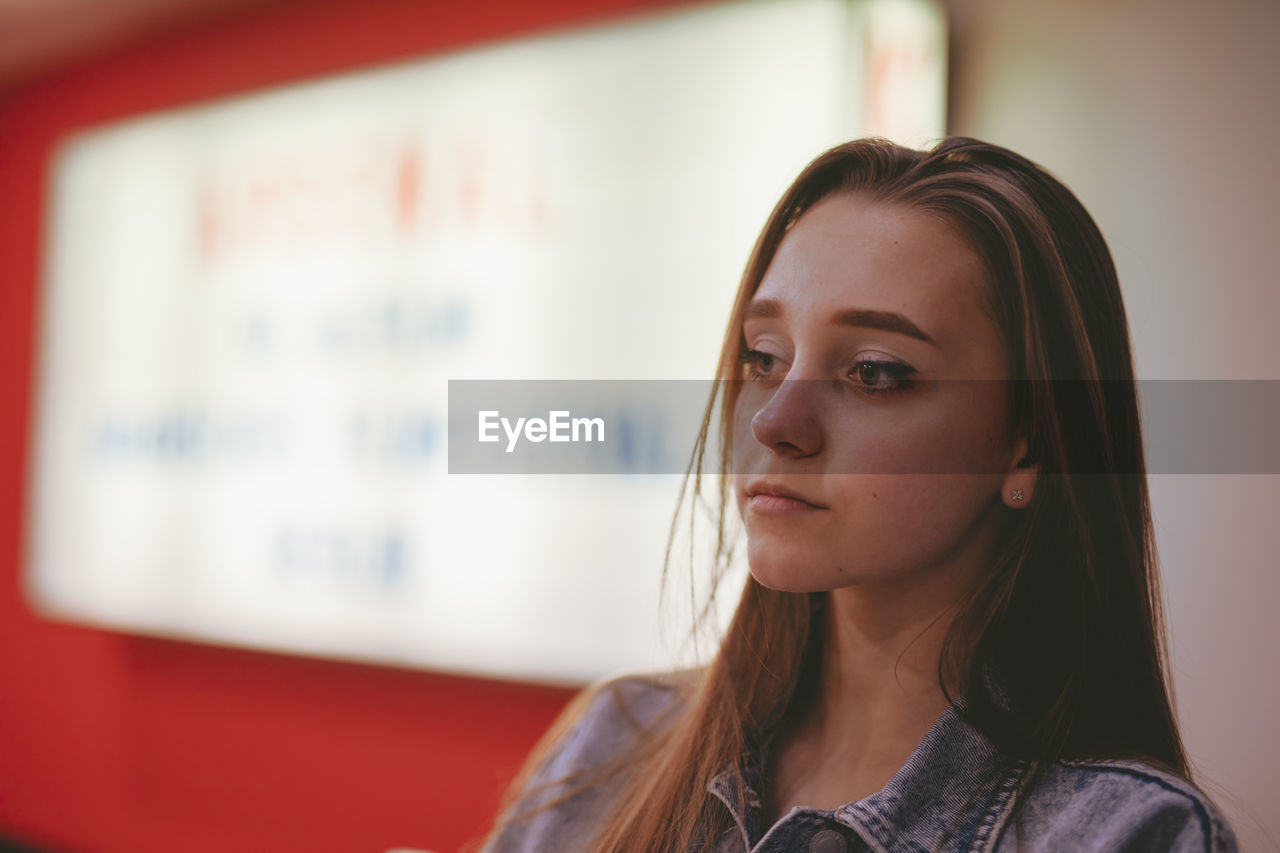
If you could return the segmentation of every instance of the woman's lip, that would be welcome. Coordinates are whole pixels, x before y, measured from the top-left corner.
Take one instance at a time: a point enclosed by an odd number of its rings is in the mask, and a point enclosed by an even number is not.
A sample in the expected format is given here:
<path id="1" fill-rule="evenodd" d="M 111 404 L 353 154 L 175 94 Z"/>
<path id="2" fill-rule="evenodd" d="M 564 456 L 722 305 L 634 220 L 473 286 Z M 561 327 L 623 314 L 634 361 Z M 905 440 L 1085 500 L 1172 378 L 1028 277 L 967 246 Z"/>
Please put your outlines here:
<path id="1" fill-rule="evenodd" d="M 748 485 L 745 498 L 749 501 L 757 497 L 777 497 L 800 503 L 816 509 L 825 509 L 826 507 L 810 500 L 806 497 L 781 484 L 767 481 L 757 481 Z"/>
<path id="2" fill-rule="evenodd" d="M 760 493 L 747 498 L 747 507 L 750 511 L 764 515 L 790 515 L 817 511 L 824 508 L 794 498 Z"/>

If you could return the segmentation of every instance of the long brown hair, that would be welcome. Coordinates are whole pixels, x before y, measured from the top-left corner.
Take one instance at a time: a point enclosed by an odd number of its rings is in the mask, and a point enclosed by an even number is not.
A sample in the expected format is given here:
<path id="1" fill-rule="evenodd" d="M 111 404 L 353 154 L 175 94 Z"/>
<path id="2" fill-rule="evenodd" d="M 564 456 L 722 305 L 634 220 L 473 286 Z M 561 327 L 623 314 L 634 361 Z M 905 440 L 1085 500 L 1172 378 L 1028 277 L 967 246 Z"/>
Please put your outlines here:
<path id="1" fill-rule="evenodd" d="M 1083 206 L 1055 177 L 1017 153 L 973 139 L 953 136 L 922 152 L 877 139 L 858 140 L 834 147 L 812 161 L 777 202 L 751 253 L 733 306 L 712 392 L 680 497 L 705 502 L 703 481 L 714 411 L 719 407 L 717 473 L 729 473 L 743 314 L 788 230 L 817 202 L 838 192 L 913 207 L 945 217 L 963 233 L 986 263 L 989 274 L 988 306 L 1001 329 L 1011 374 L 1013 427 L 1027 438 L 1028 455 L 1040 468 L 1031 505 L 1010 514 L 1007 539 L 956 612 L 943 644 L 938 675 L 941 686 L 960 685 L 966 701 L 958 709 L 1010 761 L 1029 761 L 1034 769 L 1023 796 L 1049 761 L 1074 758 L 1126 758 L 1144 761 L 1191 781 L 1175 717 L 1128 326 L 1116 272 L 1103 237 Z M 607 771 L 627 770 L 625 788 L 598 828 L 593 850 L 707 850 L 731 823 L 723 804 L 705 792 L 712 777 L 750 756 L 767 722 L 786 712 L 799 676 L 822 650 L 815 639 L 821 595 L 770 590 L 750 578 L 714 661 L 688 687 L 683 708 Z M 723 577 L 735 549 L 726 523 L 735 509 L 726 476 L 717 478 L 715 578 Z M 510 793 L 515 796 L 541 759 L 589 703 L 575 702 L 529 760 Z M 1011 695 L 1000 701 L 986 677 L 989 666 L 996 666 Z"/>

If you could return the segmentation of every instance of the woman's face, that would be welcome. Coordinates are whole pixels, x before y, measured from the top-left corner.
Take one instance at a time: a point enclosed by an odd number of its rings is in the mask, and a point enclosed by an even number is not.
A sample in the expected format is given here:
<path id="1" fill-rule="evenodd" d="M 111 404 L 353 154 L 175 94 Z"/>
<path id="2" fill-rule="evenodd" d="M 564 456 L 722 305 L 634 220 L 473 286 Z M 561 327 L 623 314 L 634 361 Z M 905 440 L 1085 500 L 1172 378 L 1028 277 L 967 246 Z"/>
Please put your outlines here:
<path id="1" fill-rule="evenodd" d="M 1008 371 L 996 322 L 980 308 L 987 286 L 985 267 L 976 252 L 947 220 L 917 209 L 844 194 L 826 198 L 804 214 L 783 240 L 746 312 L 741 386 L 733 421 L 735 491 L 746 528 L 750 571 L 764 586 L 797 592 L 827 590 L 875 581 L 898 581 L 940 571 L 956 577 L 989 559 L 1002 513 L 1000 490 L 1018 455 L 1009 433 Z"/>

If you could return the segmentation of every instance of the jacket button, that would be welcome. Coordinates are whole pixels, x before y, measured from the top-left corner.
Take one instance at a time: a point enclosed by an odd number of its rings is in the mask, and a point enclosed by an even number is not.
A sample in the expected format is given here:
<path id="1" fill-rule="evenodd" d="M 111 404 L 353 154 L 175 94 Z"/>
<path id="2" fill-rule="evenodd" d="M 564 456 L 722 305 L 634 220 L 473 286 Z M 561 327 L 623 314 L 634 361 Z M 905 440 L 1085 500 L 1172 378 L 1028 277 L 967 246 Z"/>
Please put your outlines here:
<path id="1" fill-rule="evenodd" d="M 847 843 L 844 837 L 840 832 L 829 828 L 818 831 L 812 838 L 809 847 L 810 853 L 846 853 Z"/>

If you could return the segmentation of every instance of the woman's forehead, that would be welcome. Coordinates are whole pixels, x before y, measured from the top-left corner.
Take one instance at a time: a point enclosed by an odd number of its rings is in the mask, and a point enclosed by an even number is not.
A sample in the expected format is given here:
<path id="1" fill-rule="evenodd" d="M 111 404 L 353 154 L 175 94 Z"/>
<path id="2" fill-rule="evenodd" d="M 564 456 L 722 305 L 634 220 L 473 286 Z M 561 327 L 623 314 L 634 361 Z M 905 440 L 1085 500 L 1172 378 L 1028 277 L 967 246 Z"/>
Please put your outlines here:
<path id="1" fill-rule="evenodd" d="M 983 260 L 955 227 L 941 216 L 909 206 L 844 194 L 825 199 L 806 212 L 787 233 L 751 302 L 780 302 L 783 313 L 827 321 L 826 315 L 850 309 L 899 313 L 940 343 L 948 329 L 972 323 L 986 297 L 987 275 Z"/>

